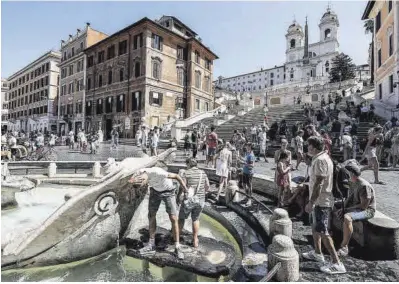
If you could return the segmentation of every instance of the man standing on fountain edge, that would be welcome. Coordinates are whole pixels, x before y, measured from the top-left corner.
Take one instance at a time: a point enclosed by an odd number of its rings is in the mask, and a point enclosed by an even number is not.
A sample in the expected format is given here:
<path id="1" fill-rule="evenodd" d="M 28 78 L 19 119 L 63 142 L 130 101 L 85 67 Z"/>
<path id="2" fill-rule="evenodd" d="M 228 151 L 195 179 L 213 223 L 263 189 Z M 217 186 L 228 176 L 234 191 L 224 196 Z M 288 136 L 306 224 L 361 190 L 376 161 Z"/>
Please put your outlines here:
<path id="1" fill-rule="evenodd" d="M 184 182 L 180 176 L 174 173 L 170 173 L 159 167 L 154 167 L 152 168 L 146 168 L 139 170 L 139 175 L 147 175 L 148 184 L 150 188 L 150 192 L 148 208 L 149 228 L 149 242 L 147 246 L 143 247 L 140 251 L 141 254 L 146 254 L 155 252 L 156 215 L 160 205 L 161 201 L 164 201 L 167 213 L 169 214 L 169 218 L 172 224 L 173 237 L 175 241 L 175 254 L 180 259 L 184 259 L 183 253 L 180 249 L 179 238 L 179 233 L 175 187 L 172 180 L 174 179 L 179 182 L 185 193 L 188 191 Z M 130 183 L 134 183 L 136 177 L 132 177 L 129 181 Z"/>
<path id="2" fill-rule="evenodd" d="M 332 209 L 334 204 L 334 198 L 332 193 L 333 179 L 333 164 L 331 159 L 324 149 L 324 141 L 322 137 L 318 136 L 311 136 L 308 140 L 308 153 L 312 158 L 309 175 L 309 201 L 305 208 L 306 213 L 312 213 L 312 231 L 315 250 L 301 254 L 306 259 L 313 260 L 318 262 L 325 263 L 321 248 L 322 242 L 330 254 L 333 263 L 326 264 L 320 268 L 321 271 L 330 274 L 335 274 L 346 273 L 346 269 L 339 259 L 332 239 L 329 233 L 329 225 L 331 218 Z"/>

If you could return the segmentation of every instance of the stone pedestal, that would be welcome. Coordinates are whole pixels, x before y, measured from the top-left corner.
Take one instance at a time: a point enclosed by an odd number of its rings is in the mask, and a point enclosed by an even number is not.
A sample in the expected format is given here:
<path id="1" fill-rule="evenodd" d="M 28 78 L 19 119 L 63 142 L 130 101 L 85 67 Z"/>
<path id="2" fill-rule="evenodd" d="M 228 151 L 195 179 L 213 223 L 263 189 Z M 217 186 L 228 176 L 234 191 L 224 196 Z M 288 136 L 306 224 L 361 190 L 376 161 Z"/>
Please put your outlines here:
<path id="1" fill-rule="evenodd" d="M 273 214 L 269 222 L 270 233 L 270 238 L 273 238 L 274 236 L 279 234 L 284 235 L 290 238 L 292 237 L 292 222 L 290 219 L 287 211 L 283 209 L 279 208 L 278 208 L 276 209 L 275 209 Z"/>
<path id="2" fill-rule="evenodd" d="M 101 177 L 101 166 L 99 162 L 95 162 L 93 166 L 92 174 L 94 178 L 98 178 Z"/>
<path id="3" fill-rule="evenodd" d="M 298 253 L 294 247 L 293 241 L 289 237 L 282 235 L 276 235 L 273 239 L 272 244 L 268 248 L 268 270 L 270 271 L 277 263 L 281 263 L 281 267 L 277 272 L 274 278 L 280 282 L 293 282 L 298 281 L 299 277 L 299 257 Z"/>
<path id="4" fill-rule="evenodd" d="M 57 169 L 56 163 L 50 163 L 48 167 L 48 177 L 50 178 L 55 177 L 56 173 L 56 169 Z"/>
<path id="5" fill-rule="evenodd" d="M 238 202 L 239 200 L 238 192 L 236 195 L 235 192 L 239 190 L 239 188 L 236 180 L 230 180 L 227 187 L 225 197 L 226 204 L 230 203 L 231 202 Z"/>

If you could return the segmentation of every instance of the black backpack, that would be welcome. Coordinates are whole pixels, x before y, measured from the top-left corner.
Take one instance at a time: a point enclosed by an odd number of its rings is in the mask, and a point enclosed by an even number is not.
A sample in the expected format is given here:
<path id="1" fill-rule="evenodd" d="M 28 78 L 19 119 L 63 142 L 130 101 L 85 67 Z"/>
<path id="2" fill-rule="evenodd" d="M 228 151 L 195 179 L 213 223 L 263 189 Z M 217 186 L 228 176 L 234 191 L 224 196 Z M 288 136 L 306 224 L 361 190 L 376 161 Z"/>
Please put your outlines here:
<path id="1" fill-rule="evenodd" d="M 333 182 L 332 195 L 333 193 L 334 198 L 343 199 L 348 197 L 349 189 L 349 183 L 350 177 L 349 173 L 345 168 L 345 164 L 341 164 L 335 161 L 334 161 Z"/>

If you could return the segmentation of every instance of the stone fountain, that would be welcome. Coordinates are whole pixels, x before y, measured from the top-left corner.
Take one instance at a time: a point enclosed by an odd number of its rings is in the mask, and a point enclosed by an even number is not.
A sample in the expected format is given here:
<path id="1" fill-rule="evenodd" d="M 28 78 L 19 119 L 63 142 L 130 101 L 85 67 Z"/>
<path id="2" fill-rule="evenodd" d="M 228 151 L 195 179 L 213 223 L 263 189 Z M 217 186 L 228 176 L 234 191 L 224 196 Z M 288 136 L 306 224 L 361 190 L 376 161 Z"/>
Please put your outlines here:
<path id="1" fill-rule="evenodd" d="M 2 210 L 17 206 L 17 202 L 15 196 L 16 192 L 24 191 L 32 189 L 36 186 L 33 182 L 26 178 L 21 176 L 11 176 L 10 172 L 8 168 L 8 163 L 4 163 L 1 168 L 1 208 Z"/>
<path id="2" fill-rule="evenodd" d="M 32 266 L 40 266 L 67 263 L 95 256 L 118 246 L 119 240 L 125 233 L 136 209 L 143 200 L 148 190 L 146 186 L 135 186 L 127 182 L 139 168 L 151 167 L 174 151 L 172 147 L 157 157 L 127 158 L 99 181 L 77 194 L 72 196 L 36 229 L 28 232 L 17 239 L 13 239 L 10 243 L 3 245 L 1 262 L 2 270 L 13 268 Z"/>

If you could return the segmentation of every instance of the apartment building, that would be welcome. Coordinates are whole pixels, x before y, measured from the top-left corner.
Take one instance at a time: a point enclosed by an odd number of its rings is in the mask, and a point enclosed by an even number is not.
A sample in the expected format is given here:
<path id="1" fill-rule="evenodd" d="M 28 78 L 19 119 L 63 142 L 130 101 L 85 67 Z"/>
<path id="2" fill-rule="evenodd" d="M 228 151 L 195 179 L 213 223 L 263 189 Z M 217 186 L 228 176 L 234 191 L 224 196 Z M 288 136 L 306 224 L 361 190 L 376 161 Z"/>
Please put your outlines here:
<path id="1" fill-rule="evenodd" d="M 54 101 L 58 95 L 59 69 L 58 64 L 60 63 L 61 55 L 58 51 L 48 51 L 37 59 L 12 75 L 7 79 L 9 86 L 8 106 L 9 112 L 8 116 L 10 128 L 16 130 L 32 131 L 37 130 L 45 132 L 50 131 L 56 131 L 57 125 L 57 117 L 55 116 L 57 109 L 54 105 Z"/>
<path id="2" fill-rule="evenodd" d="M 8 95 L 9 85 L 7 80 L 2 78 L 1 81 L 1 127 L 2 131 L 3 131 L 7 130 L 8 122 Z"/>
<path id="3" fill-rule="evenodd" d="M 213 74 L 213 61 L 218 58 L 198 37 L 196 33 L 176 18 L 171 16 L 164 16 L 160 19 L 155 21 L 145 18 L 119 31 L 86 49 L 87 62 L 86 101 L 85 105 L 86 119 L 86 131 L 102 129 L 108 137 L 114 125 L 123 131 L 123 136 L 133 137 L 140 125 L 145 124 L 151 127 L 161 126 L 173 117 L 187 117 L 213 108 L 212 78 Z"/>
<path id="4" fill-rule="evenodd" d="M 59 66 L 61 72 L 59 89 L 60 87 L 60 95 L 57 102 L 58 114 L 57 132 L 64 135 L 71 130 L 74 130 L 76 134 L 79 128 L 83 128 L 84 122 L 85 89 L 86 73 L 86 58 L 84 55 L 84 50 L 94 44 L 107 37 L 107 35 L 92 28 L 88 22 L 83 30 L 78 29 L 74 35 L 70 34 L 68 40 L 61 40 L 61 62 Z"/>
<path id="5" fill-rule="evenodd" d="M 399 60 L 398 55 L 399 53 L 398 48 L 399 40 L 398 36 L 399 22 L 399 1 L 368 1 L 368 2 L 361 20 L 374 19 L 374 66 L 375 100 L 382 102 L 393 107 L 398 106 L 399 108 L 399 85 L 397 88 L 398 82 L 398 64 Z"/>

